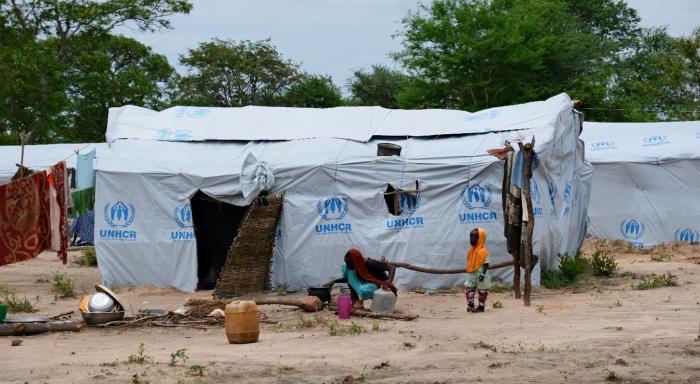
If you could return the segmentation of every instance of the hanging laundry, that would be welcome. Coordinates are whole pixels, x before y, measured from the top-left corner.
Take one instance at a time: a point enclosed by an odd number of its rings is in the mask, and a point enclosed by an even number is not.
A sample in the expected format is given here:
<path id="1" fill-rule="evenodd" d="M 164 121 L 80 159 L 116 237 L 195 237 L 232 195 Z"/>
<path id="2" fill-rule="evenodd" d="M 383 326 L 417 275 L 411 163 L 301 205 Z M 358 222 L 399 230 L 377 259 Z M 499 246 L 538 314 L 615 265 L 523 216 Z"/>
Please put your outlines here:
<path id="1" fill-rule="evenodd" d="M 8 264 L 29 259 L 35 257 L 42 251 L 50 246 L 49 200 L 47 174 L 42 171 L 29 176 L 0 186 L 0 265 Z"/>
<path id="2" fill-rule="evenodd" d="M 85 154 L 81 154 L 77 156 L 76 175 L 76 189 L 82 189 L 92 187 L 94 187 L 95 183 L 95 174 L 93 164 L 96 154 L 96 150 L 95 149 Z"/>
<path id="3" fill-rule="evenodd" d="M 65 162 L 61 161 L 55 165 L 50 167 L 46 170 L 47 188 L 46 192 L 49 197 L 49 218 L 51 239 L 50 240 L 50 248 L 58 252 L 58 256 L 65 264 L 67 263 L 68 231 L 67 211 L 68 205 L 69 193 L 67 185 Z"/>
<path id="4" fill-rule="evenodd" d="M 524 155 L 522 151 L 518 151 L 516 154 L 515 162 L 511 178 L 511 183 L 522 190 L 524 186 L 525 171 L 524 173 L 524 167 L 525 162 Z M 532 160 L 531 167 L 532 173 L 538 167 L 539 163 L 539 159 L 537 154 L 533 149 L 532 156 Z"/>

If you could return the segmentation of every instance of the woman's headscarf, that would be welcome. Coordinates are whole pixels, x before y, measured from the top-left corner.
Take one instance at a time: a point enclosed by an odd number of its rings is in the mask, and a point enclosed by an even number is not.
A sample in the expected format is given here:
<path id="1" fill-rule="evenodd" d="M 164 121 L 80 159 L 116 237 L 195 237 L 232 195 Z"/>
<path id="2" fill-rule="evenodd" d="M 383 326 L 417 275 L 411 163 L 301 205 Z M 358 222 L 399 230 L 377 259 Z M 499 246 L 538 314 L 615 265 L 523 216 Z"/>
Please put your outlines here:
<path id="1" fill-rule="evenodd" d="M 486 240 L 486 231 L 482 228 L 477 228 L 478 234 L 476 245 L 473 246 L 472 245 L 467 254 L 467 266 L 466 271 L 469 273 L 473 272 L 479 269 L 484 263 L 489 254 L 489 253 L 485 246 Z"/>
<path id="2" fill-rule="evenodd" d="M 395 295 L 397 294 L 397 289 L 390 280 L 380 280 L 370 274 L 365 265 L 364 258 L 360 251 L 352 247 L 346 254 L 345 257 L 347 268 L 351 270 L 354 269 L 360 279 L 374 284 L 380 287 L 384 285 L 390 288 Z"/>

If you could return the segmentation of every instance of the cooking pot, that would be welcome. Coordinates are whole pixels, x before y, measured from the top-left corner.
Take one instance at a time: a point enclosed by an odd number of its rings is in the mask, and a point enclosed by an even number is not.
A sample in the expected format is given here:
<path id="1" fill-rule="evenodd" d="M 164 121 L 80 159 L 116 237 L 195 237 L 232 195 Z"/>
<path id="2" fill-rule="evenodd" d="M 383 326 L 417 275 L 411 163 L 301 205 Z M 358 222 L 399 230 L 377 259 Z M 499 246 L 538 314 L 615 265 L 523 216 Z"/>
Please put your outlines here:
<path id="1" fill-rule="evenodd" d="M 331 288 L 321 287 L 312 287 L 307 289 L 308 295 L 310 296 L 314 296 L 318 297 L 321 301 L 322 302 L 329 302 L 331 298 Z"/>

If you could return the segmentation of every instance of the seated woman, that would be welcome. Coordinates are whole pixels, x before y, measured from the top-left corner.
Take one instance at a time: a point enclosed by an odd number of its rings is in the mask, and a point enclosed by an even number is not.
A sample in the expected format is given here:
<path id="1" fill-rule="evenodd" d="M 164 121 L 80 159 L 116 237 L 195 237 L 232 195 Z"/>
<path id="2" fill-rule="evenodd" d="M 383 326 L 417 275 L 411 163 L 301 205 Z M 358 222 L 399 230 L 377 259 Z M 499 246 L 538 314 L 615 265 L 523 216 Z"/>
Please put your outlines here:
<path id="1" fill-rule="evenodd" d="M 395 267 L 385 262 L 363 257 L 359 250 L 352 248 L 346 254 L 344 260 L 346 264 L 341 267 L 342 277 L 330 281 L 323 285 L 325 287 L 331 287 L 336 283 L 347 283 L 350 289 L 354 308 L 363 308 L 363 300 L 371 299 L 374 293 L 380 286 L 384 285 L 391 289 L 394 294 L 397 295 L 397 289 L 392 283 L 395 272 Z"/>

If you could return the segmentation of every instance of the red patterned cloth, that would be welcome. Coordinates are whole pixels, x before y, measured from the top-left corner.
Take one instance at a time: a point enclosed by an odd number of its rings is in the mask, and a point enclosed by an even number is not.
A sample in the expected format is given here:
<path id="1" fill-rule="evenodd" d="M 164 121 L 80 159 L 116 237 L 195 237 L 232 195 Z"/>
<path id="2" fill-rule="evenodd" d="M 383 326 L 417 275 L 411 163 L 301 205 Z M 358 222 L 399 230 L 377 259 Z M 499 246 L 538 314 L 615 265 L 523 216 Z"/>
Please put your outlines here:
<path id="1" fill-rule="evenodd" d="M 50 246 L 49 200 L 47 176 L 42 172 L 0 186 L 0 266 L 35 257 L 42 251 Z"/>
<path id="2" fill-rule="evenodd" d="M 36 257 L 41 252 L 46 249 L 54 248 L 65 265 L 67 261 L 68 235 L 67 226 L 67 203 L 66 168 L 64 162 L 60 162 L 43 172 L 39 172 L 4 185 L 0 185 L 0 266 Z M 52 214 L 55 219 L 52 227 Z M 52 232 L 54 236 L 52 242 Z"/>

